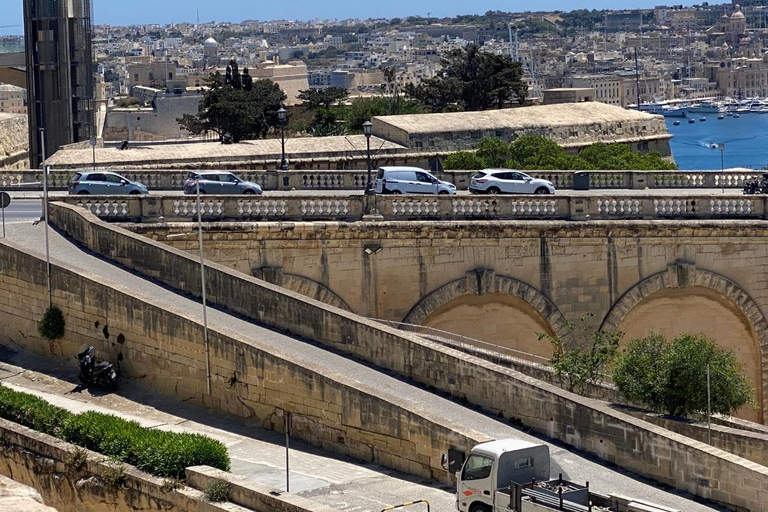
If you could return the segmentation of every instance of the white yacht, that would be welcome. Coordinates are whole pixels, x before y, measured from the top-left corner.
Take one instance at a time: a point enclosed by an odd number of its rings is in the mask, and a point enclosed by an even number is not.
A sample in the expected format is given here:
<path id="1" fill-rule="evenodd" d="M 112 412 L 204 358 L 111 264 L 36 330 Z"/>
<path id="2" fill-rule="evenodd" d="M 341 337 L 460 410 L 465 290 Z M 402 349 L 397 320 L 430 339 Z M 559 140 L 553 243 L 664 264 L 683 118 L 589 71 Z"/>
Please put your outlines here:
<path id="1" fill-rule="evenodd" d="M 717 113 L 721 112 L 722 108 L 719 104 L 708 101 L 703 101 L 688 108 L 689 113 Z"/>

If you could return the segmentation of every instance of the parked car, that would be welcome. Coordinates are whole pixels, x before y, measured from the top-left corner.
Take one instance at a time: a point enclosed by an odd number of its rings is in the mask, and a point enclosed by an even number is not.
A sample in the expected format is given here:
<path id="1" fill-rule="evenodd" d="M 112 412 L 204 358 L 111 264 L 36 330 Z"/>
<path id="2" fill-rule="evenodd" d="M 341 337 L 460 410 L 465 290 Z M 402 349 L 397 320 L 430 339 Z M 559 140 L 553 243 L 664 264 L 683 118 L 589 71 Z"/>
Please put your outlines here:
<path id="1" fill-rule="evenodd" d="M 456 188 L 454 184 L 445 181 L 441 181 L 430 173 L 422 169 L 413 167 L 383 167 L 378 170 L 375 186 L 376 193 L 383 194 L 456 194 Z"/>
<path id="2" fill-rule="evenodd" d="M 70 195 L 86 195 L 91 194 L 96 195 L 135 194 L 147 194 L 148 190 L 146 186 L 140 183 L 132 181 L 117 173 L 106 171 L 85 171 L 76 173 L 71 180 L 67 190 Z"/>
<path id="3" fill-rule="evenodd" d="M 196 194 L 196 181 L 199 175 L 200 181 L 199 185 L 201 194 L 262 194 L 262 188 L 258 184 L 243 180 L 231 172 L 223 171 L 212 171 L 196 172 L 194 171 L 189 173 L 188 178 L 184 184 L 183 189 L 185 194 Z"/>
<path id="4" fill-rule="evenodd" d="M 497 194 L 501 193 L 520 194 L 555 194 L 555 188 L 551 182 L 546 180 L 534 178 L 522 172 L 508 169 L 486 169 L 477 173 L 472 177 L 469 189 L 471 193 L 484 194 Z"/>

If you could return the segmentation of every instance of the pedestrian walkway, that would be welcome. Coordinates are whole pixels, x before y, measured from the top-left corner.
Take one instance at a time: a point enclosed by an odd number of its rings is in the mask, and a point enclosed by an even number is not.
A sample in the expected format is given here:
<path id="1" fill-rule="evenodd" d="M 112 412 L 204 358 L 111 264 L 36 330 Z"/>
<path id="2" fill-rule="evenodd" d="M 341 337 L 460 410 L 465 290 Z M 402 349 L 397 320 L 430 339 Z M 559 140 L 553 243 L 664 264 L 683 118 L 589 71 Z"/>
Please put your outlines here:
<path id="1" fill-rule="evenodd" d="M 95 397 L 87 393 L 69 393 L 75 381 L 58 376 L 56 380 L 68 383 L 69 389 L 58 383 L 50 389 L 38 391 L 60 396 L 69 407 L 83 407 L 85 403 L 117 411 L 132 410 L 145 421 L 155 421 L 157 428 L 182 429 L 199 429 L 226 442 L 233 459 L 233 470 L 253 477 L 264 483 L 278 486 L 285 466 L 282 437 L 254 428 L 218 423 L 219 414 L 186 411 L 178 400 L 155 396 L 128 381 L 119 395 Z M 447 421 L 462 425 L 493 438 L 512 437 L 536 442 L 540 440 L 504 422 L 422 389 L 355 361 L 292 337 L 256 325 L 222 311 L 211 309 L 209 315 L 209 329 L 235 329 L 248 341 L 277 353 L 290 353 L 299 364 L 346 376 L 374 387 L 382 393 L 401 397 L 409 401 L 414 409 L 438 412 Z M 290 489 L 346 512 L 377 511 L 385 506 L 418 499 L 433 499 L 434 510 L 448 512 L 454 508 L 454 499 L 451 493 L 410 481 L 402 475 L 374 465 L 362 465 L 340 460 L 327 453 L 306 451 L 314 457 L 292 461 L 290 465 L 297 473 L 297 486 Z M 550 444 L 552 456 L 552 473 L 578 482 L 589 481 L 591 489 L 603 493 L 618 493 L 691 512 L 713 509 L 609 467 L 587 456 Z M 88 253 L 55 232 L 50 232 L 51 259 L 88 269 L 94 279 L 130 290 L 138 297 L 151 297 L 154 302 L 195 317 L 200 314 L 200 303 Z M 16 224 L 10 227 L 8 238 L 38 256 L 44 255 L 44 224 Z M 6 380 L 15 384 L 18 376 Z"/>

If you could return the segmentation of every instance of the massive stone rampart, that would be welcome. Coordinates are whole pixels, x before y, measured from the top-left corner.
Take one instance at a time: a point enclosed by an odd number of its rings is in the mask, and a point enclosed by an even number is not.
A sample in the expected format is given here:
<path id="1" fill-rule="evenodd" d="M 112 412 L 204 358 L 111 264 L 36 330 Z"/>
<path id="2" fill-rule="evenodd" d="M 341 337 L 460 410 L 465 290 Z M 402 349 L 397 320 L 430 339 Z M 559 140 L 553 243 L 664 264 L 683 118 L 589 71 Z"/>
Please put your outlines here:
<path id="1" fill-rule="evenodd" d="M 53 303 L 63 311 L 66 323 L 66 336 L 50 343 L 37 334 L 37 324 L 48 304 L 45 261 L 26 253 L 6 239 L 0 242 L 0 343 L 10 343 L 38 353 L 56 355 L 70 360 L 82 344 L 93 345 L 107 360 L 118 361 L 122 375 L 135 378 L 155 392 L 191 399 L 214 409 L 256 421 L 266 428 L 282 428 L 284 410 L 292 413 L 291 435 L 318 446 L 418 476 L 445 481 L 449 479 L 440 462 L 442 452 L 450 445 L 467 451 L 473 444 L 489 439 L 480 433 L 445 421 L 438 411 L 415 410 L 410 401 L 336 373 L 312 367 L 286 353 L 272 353 L 259 343 L 258 338 L 223 327 L 209 326 L 211 394 L 207 392 L 203 325 L 183 311 L 170 308 L 136 291 L 97 281 L 81 268 L 53 264 L 51 272 Z M 194 275 L 182 276 L 187 269 L 168 267 L 154 277 L 170 272 L 175 279 L 191 279 Z M 172 250 L 173 258 L 187 259 L 183 252 Z M 129 264 L 129 260 L 114 252 L 115 260 Z M 241 289 L 236 294 L 248 292 L 234 279 L 231 283 Z M 121 238 L 123 230 L 111 233 Z M 293 299 L 300 302 L 302 297 L 296 294 Z"/>
<path id="2" fill-rule="evenodd" d="M 768 469 L 715 448 L 668 431 L 613 409 L 608 404 L 575 395 L 517 372 L 393 329 L 344 311 L 300 296 L 216 264 L 209 264 L 206 274 L 209 300 L 255 320 L 316 341 L 394 372 L 408 379 L 445 392 L 507 418 L 512 418 L 541 433 L 652 479 L 690 493 L 753 512 L 768 512 Z M 105 223 L 76 207 L 54 203 L 51 219 L 58 228 L 93 251 L 186 292 L 196 294 L 200 288 L 198 261 L 193 257 Z"/>
<path id="3" fill-rule="evenodd" d="M 24 115 L 8 114 L 0 113 L 0 169 L 24 169 L 29 167 L 29 151 L 28 138 L 27 117 Z"/>

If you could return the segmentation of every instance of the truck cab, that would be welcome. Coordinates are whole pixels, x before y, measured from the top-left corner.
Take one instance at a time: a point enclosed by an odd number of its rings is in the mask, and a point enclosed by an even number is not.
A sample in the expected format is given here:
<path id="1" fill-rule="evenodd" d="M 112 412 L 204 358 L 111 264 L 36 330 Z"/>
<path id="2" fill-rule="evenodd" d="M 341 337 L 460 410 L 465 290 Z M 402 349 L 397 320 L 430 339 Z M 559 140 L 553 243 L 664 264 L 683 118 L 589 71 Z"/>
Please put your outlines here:
<path id="1" fill-rule="evenodd" d="M 509 494 L 504 498 L 497 494 L 496 490 L 509 488 L 511 482 L 521 484 L 537 480 L 550 480 L 550 456 L 548 446 L 514 439 L 504 439 L 479 444 L 474 447 L 456 475 L 457 479 L 457 511 L 462 512 L 493 512 L 497 508 L 506 510 L 509 502 Z M 446 455 L 444 467 L 450 467 L 450 462 Z M 496 504 L 496 500 L 504 502 Z"/>

